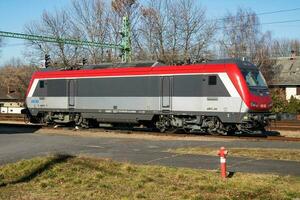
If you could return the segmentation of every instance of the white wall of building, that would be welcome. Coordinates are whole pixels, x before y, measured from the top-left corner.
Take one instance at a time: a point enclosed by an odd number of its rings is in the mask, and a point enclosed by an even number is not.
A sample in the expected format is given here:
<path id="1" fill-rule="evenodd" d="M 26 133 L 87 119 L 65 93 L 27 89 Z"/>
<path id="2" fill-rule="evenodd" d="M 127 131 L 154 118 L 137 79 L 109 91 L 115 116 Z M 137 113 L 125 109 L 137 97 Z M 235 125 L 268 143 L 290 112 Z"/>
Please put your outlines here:
<path id="1" fill-rule="evenodd" d="M 288 101 L 291 97 L 292 96 L 293 96 L 298 99 L 300 99 L 300 95 L 296 95 L 297 93 L 297 87 L 286 87 L 286 98 Z"/>

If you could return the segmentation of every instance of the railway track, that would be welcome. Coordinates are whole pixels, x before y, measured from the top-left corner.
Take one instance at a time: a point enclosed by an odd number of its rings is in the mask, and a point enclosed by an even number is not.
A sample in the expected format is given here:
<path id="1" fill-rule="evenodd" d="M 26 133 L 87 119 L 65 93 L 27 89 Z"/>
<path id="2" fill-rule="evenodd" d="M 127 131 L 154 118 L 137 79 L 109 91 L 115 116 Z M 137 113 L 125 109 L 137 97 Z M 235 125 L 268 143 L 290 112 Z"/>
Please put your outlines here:
<path id="1" fill-rule="evenodd" d="M 299 120 L 295 120 L 293 121 L 276 121 L 272 122 L 270 126 L 268 127 L 270 131 L 271 130 L 283 130 L 298 131 L 296 130 L 300 131 L 300 122 Z"/>
<path id="2" fill-rule="evenodd" d="M 260 140 L 275 141 L 281 141 L 300 142 L 300 136 L 299 138 L 295 137 L 289 137 L 277 135 L 280 132 L 268 131 L 266 133 L 260 134 L 249 134 L 227 135 L 210 135 L 206 134 L 184 133 L 186 132 L 170 133 L 166 132 L 166 133 L 157 132 L 150 129 L 144 128 L 138 128 L 130 129 L 124 128 L 118 127 L 120 128 L 98 128 L 82 129 L 78 131 L 97 132 L 101 131 L 106 132 L 112 132 L 116 134 L 128 134 L 128 135 L 132 134 L 145 135 L 145 134 L 155 136 L 165 136 L 185 138 L 186 137 L 194 138 L 205 137 L 221 139 L 223 138 L 226 139 L 234 139 L 251 140 L 256 141 Z M 55 129 L 62 130 L 74 130 L 73 128 L 69 127 L 59 127 Z M 53 127 L 43 127 L 43 129 L 53 129 Z"/>
<path id="3" fill-rule="evenodd" d="M 275 136 L 261 135 L 263 136 L 254 135 L 252 136 L 247 135 L 243 136 L 222 136 L 220 137 L 229 138 L 236 139 L 236 138 L 240 139 L 251 140 L 260 140 L 277 141 L 285 141 L 300 142 L 300 138 L 292 137 L 279 136 Z M 211 136 L 214 137 L 218 137 L 216 136 Z"/>
<path id="4" fill-rule="evenodd" d="M 300 120 L 294 120 L 292 121 L 276 121 L 272 122 L 268 128 L 268 130 L 300 130 Z M 24 121 L 24 116 L 21 114 L 5 114 L 1 113 L 0 116 L 0 121 Z"/>
<path id="5" fill-rule="evenodd" d="M 151 130 L 144 128 L 136 128 L 132 130 L 124 128 L 96 128 L 91 129 L 85 129 L 92 132 L 96 132 L 100 130 L 105 131 L 112 131 L 116 133 L 129 134 L 144 134 L 160 136 L 189 137 L 197 137 L 202 136 L 214 138 L 235 139 L 260 140 L 283 141 L 300 141 L 300 138 L 279 136 L 272 134 L 240 134 L 232 136 L 233 135 L 223 136 L 219 136 L 204 134 L 205 135 L 193 134 L 188 134 L 183 132 L 175 133 L 162 133 Z M 267 133 L 271 133 L 275 130 L 289 130 L 293 131 L 300 130 L 300 121 L 277 121 L 272 123 L 268 128 Z M 24 122 L 24 116 L 19 114 L 0 114 L 0 121 L 5 121 L 9 122 L 13 121 L 20 122 Z M 67 130 L 71 130 L 71 127 L 60 127 L 57 129 Z M 53 129 L 53 127 L 42 127 L 42 129 Z"/>
<path id="6" fill-rule="evenodd" d="M 299 133 L 299 137 L 293 137 L 281 136 L 279 132 L 275 131 L 267 131 L 261 134 L 245 133 L 233 135 L 214 135 L 195 133 L 187 133 L 183 131 L 173 132 L 168 132 L 162 133 L 158 131 L 152 130 L 154 129 L 135 127 L 131 129 L 127 127 L 110 127 L 108 128 L 97 128 L 81 129 L 81 128 L 77 131 L 97 132 L 101 131 L 106 132 L 111 132 L 117 134 L 129 134 L 127 135 L 133 134 L 144 135 L 161 136 L 180 137 L 184 138 L 187 137 L 194 138 L 205 137 L 223 139 L 221 138 L 228 139 L 236 139 L 255 140 L 259 140 L 280 141 L 289 141 L 300 142 L 300 135 Z M 76 130 L 72 127 L 69 127 L 59 126 L 58 127 L 54 129 L 63 130 Z M 43 127 L 43 129 L 53 129 L 53 126 L 49 126 L 47 127 Z"/>

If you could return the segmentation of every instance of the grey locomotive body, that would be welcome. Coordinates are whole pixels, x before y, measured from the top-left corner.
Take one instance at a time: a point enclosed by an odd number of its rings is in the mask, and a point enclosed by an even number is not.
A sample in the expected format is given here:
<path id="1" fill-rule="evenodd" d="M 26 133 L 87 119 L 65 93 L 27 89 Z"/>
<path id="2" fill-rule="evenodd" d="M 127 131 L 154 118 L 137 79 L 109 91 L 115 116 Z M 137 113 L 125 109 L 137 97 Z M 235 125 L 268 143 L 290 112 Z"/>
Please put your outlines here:
<path id="1" fill-rule="evenodd" d="M 147 126 L 154 126 L 162 131 L 174 129 L 183 129 L 187 131 L 196 131 L 222 134 L 226 134 L 230 131 L 246 128 L 251 129 L 260 129 L 264 127 L 266 122 L 264 114 L 269 108 L 259 109 L 255 112 L 251 111 L 251 106 L 247 105 L 247 101 L 241 92 L 244 86 L 236 82 L 233 77 L 238 74 L 237 80 L 242 77 L 239 66 L 230 62 L 227 67 L 219 63 L 203 66 L 199 65 L 131 68 L 115 69 L 96 69 L 67 71 L 39 72 L 33 76 L 28 92 L 26 100 L 29 115 L 32 121 L 51 123 L 74 123 L 85 127 L 101 123 L 116 123 L 143 124 Z M 259 87 L 260 91 L 265 92 L 261 97 L 269 99 L 266 87 Z M 261 119 L 251 119 L 251 123 L 247 122 L 254 112 L 254 117 Z M 227 69 L 235 69 L 230 71 Z"/>

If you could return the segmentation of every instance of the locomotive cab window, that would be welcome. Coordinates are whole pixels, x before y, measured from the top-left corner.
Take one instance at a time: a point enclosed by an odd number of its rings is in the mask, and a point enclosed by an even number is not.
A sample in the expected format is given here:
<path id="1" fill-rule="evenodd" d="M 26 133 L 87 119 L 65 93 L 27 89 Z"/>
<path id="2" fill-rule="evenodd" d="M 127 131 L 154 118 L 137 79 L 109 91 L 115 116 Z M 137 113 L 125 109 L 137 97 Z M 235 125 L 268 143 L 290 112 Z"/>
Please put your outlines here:
<path id="1" fill-rule="evenodd" d="M 208 79 L 208 85 L 216 85 L 217 83 L 217 77 L 215 76 L 209 76 Z"/>
<path id="2" fill-rule="evenodd" d="M 39 83 L 39 87 L 42 88 L 44 88 L 45 84 L 44 81 L 40 81 Z"/>

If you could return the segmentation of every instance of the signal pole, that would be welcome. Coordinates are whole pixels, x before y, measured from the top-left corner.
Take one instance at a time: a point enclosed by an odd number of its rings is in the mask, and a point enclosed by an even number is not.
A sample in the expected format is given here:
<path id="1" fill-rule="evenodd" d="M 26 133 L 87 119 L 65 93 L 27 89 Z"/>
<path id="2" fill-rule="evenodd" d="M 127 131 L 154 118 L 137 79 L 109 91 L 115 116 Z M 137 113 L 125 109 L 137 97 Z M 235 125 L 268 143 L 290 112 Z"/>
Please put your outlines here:
<path id="1" fill-rule="evenodd" d="M 87 59 L 85 58 L 82 59 L 82 64 L 83 66 L 87 64 Z"/>
<path id="2" fill-rule="evenodd" d="M 45 68 L 48 68 L 50 66 L 51 60 L 50 55 L 49 54 L 45 54 Z"/>

